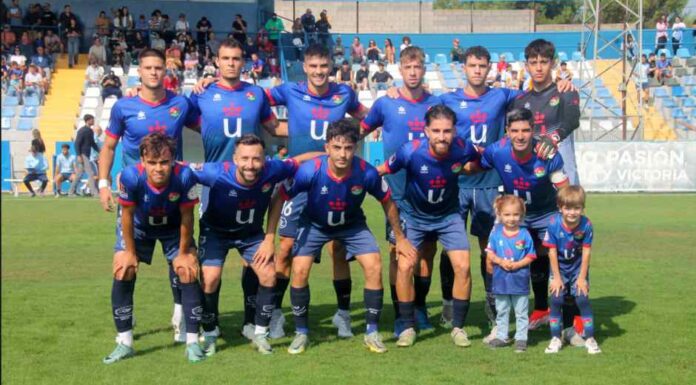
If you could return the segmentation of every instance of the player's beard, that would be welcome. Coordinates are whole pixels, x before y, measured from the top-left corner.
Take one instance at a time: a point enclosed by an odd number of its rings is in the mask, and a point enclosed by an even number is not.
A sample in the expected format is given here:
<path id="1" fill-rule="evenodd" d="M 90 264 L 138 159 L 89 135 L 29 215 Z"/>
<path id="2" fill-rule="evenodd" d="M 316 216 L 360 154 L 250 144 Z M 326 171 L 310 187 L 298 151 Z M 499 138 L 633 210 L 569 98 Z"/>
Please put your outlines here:
<path id="1" fill-rule="evenodd" d="M 252 184 L 256 182 L 259 178 L 260 170 L 246 169 L 240 169 L 240 174 L 241 178 L 244 182 L 248 184 Z M 249 178 L 250 173 L 251 177 Z"/>

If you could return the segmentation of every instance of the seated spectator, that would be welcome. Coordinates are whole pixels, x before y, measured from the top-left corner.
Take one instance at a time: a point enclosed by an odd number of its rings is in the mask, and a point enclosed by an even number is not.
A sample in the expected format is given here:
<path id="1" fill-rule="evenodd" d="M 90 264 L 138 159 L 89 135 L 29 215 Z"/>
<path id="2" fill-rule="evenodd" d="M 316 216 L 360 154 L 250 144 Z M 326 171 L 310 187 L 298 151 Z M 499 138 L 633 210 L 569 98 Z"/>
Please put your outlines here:
<path id="1" fill-rule="evenodd" d="M 163 82 L 164 88 L 175 93 L 179 93 L 180 89 L 179 88 L 179 80 L 177 75 L 175 71 L 168 70 L 165 75 Z"/>
<path id="2" fill-rule="evenodd" d="M 144 14 L 141 14 L 138 19 L 135 23 L 135 29 L 139 31 L 143 34 L 143 37 L 147 40 L 150 34 L 149 33 L 149 27 L 150 27 L 149 23 Z"/>
<path id="3" fill-rule="evenodd" d="M 359 90 L 369 90 L 369 71 L 367 62 L 362 62 L 359 70 L 357 70 L 355 75 L 354 80 Z"/>
<path id="4" fill-rule="evenodd" d="M 499 73 L 496 80 L 498 81 L 498 82 L 497 86 L 503 88 L 510 88 L 510 84 L 512 80 L 512 65 L 508 63 L 504 70 L 500 72 Z"/>
<path id="5" fill-rule="evenodd" d="M 249 37 L 247 40 L 247 43 L 245 51 L 245 57 L 246 59 L 250 59 L 252 54 L 258 54 L 258 48 L 254 42 L 253 38 Z"/>
<path id="6" fill-rule="evenodd" d="M 508 85 L 507 88 L 513 89 L 517 90 L 520 89 L 520 84 L 519 75 L 518 71 L 511 71 L 511 77 Z"/>
<path id="7" fill-rule="evenodd" d="M 249 72 L 250 71 L 242 71 L 241 74 L 240 80 L 244 82 L 246 82 L 250 84 L 254 84 L 255 83 Z"/>
<path id="8" fill-rule="evenodd" d="M 104 74 L 104 68 L 98 64 L 97 59 L 91 59 L 90 64 L 87 68 L 86 73 L 86 87 L 92 87 L 99 86 L 101 82 L 102 78 Z"/>
<path id="9" fill-rule="evenodd" d="M 275 46 L 269 38 L 265 36 L 261 36 L 261 37 L 257 43 L 258 50 L 259 56 L 265 59 L 275 54 Z"/>
<path id="10" fill-rule="evenodd" d="M 100 65 L 106 64 L 107 62 L 106 50 L 100 38 L 96 38 L 93 40 L 93 44 L 90 48 L 88 53 L 88 57 L 90 60 L 93 58 L 97 60 Z"/>
<path id="11" fill-rule="evenodd" d="M 404 50 L 406 48 L 412 45 L 411 42 L 411 40 L 409 36 L 404 36 L 402 39 L 402 43 L 400 46 L 400 52 Z"/>
<path id="12" fill-rule="evenodd" d="M 113 67 L 119 67 L 123 69 L 125 69 L 127 66 L 126 56 L 126 52 L 123 50 L 121 44 L 114 46 L 114 50 L 112 54 L 112 57 L 110 65 Z"/>
<path id="13" fill-rule="evenodd" d="M 456 62 L 463 63 L 464 61 L 464 51 L 462 47 L 460 45 L 460 41 L 458 38 L 454 38 L 456 39 L 453 39 L 453 46 L 450 52 L 450 61 L 452 62 Z"/>
<path id="14" fill-rule="evenodd" d="M 29 70 L 25 76 L 24 83 L 24 96 L 37 95 L 42 104 L 44 93 L 45 95 L 46 90 L 46 83 L 39 69 L 36 65 L 32 64 L 29 66 Z"/>
<path id="15" fill-rule="evenodd" d="M 41 47 L 37 47 L 37 54 L 31 58 L 31 64 L 38 66 L 46 77 L 50 77 L 52 69 L 54 64 L 51 57 L 46 54 L 44 47 L 40 46 Z"/>
<path id="16" fill-rule="evenodd" d="M 143 34 L 139 31 L 134 34 L 136 35 L 135 36 L 132 45 L 132 56 L 133 58 L 137 58 L 142 50 L 146 49 L 148 44 L 146 40 L 144 39 Z"/>
<path id="17" fill-rule="evenodd" d="M 208 34 L 212 29 L 212 25 L 207 17 L 203 16 L 197 23 L 196 28 L 197 33 L 196 34 L 196 40 L 199 45 L 204 46 L 207 42 Z"/>
<path id="18" fill-rule="evenodd" d="M 656 71 L 657 79 L 660 83 L 664 85 L 665 80 L 673 77 L 671 61 L 666 58 L 666 54 L 664 52 L 660 54 L 660 59 L 656 65 L 657 69 Z"/>
<path id="19" fill-rule="evenodd" d="M 204 77 L 209 75 L 215 77 L 217 74 L 217 70 L 215 66 L 213 61 L 209 59 L 208 61 L 207 59 L 203 70 L 203 75 Z"/>
<path id="20" fill-rule="evenodd" d="M 216 35 L 211 30 L 208 35 L 208 41 L 206 45 L 204 46 L 210 48 L 211 52 L 216 53 L 217 53 L 221 44 L 221 42 L 216 39 Z"/>
<path id="21" fill-rule="evenodd" d="M 273 159 L 282 160 L 284 160 L 288 158 L 288 150 L 286 146 L 281 144 L 282 145 L 278 145 L 276 154 L 274 154 Z"/>
<path id="22" fill-rule="evenodd" d="M 151 47 L 152 49 L 156 49 L 161 51 L 164 52 L 166 47 L 166 43 L 164 39 L 163 40 L 159 33 L 154 32 L 150 35 L 152 36 L 151 41 Z"/>
<path id="23" fill-rule="evenodd" d="M 5 24 L 3 27 L 3 31 L 0 37 L 2 44 L 2 52 L 8 52 L 16 43 L 16 35 L 11 29 L 9 24 Z"/>
<path id="24" fill-rule="evenodd" d="M 251 61 L 252 65 L 250 74 L 255 84 L 260 79 L 264 77 L 264 72 L 265 62 L 256 54 L 252 54 Z"/>
<path id="25" fill-rule="evenodd" d="M 355 89 L 355 85 L 353 75 L 350 64 L 347 60 L 343 60 L 340 66 L 335 75 L 335 82 L 340 83 L 346 84 Z"/>
<path id="26" fill-rule="evenodd" d="M 197 67 L 199 63 L 198 55 L 198 51 L 195 45 L 189 46 L 185 55 L 184 66 L 185 71 L 189 72 L 194 74 L 194 78 L 197 74 Z"/>
<path id="27" fill-rule="evenodd" d="M 360 42 L 359 38 L 355 37 L 351 46 L 351 58 L 353 63 L 362 63 L 365 59 L 365 51 L 363 46 Z"/>
<path id="28" fill-rule="evenodd" d="M 272 53 L 267 59 L 268 68 L 271 77 L 280 77 L 281 73 L 280 68 L 280 63 L 275 53 Z"/>
<path id="29" fill-rule="evenodd" d="M 23 84 L 21 72 L 20 73 L 9 71 L 9 79 L 6 92 L 8 96 L 17 97 L 21 102 L 21 96 L 22 98 L 24 87 L 23 89 Z"/>
<path id="30" fill-rule="evenodd" d="M 573 74 L 571 70 L 567 68 L 567 64 L 566 62 L 562 62 L 561 61 L 559 70 L 557 71 L 556 78 L 556 82 L 560 81 L 561 80 L 566 80 L 571 81 L 573 77 Z"/>
<path id="31" fill-rule="evenodd" d="M 372 63 L 380 61 L 382 53 L 378 46 L 376 44 L 375 40 L 371 39 L 368 44 L 368 47 L 366 52 L 367 60 Z"/>
<path id="32" fill-rule="evenodd" d="M 650 53 L 648 59 L 648 74 L 649 78 L 656 78 L 657 70 L 657 65 L 656 56 L 654 53 Z"/>
<path id="33" fill-rule="evenodd" d="M 372 75 L 371 79 L 374 84 L 376 90 L 388 90 L 390 83 L 393 79 L 392 75 L 389 72 L 385 71 L 385 66 L 383 62 L 378 62 L 378 71 Z"/>
<path id="34" fill-rule="evenodd" d="M 186 18 L 186 16 L 184 13 L 180 13 L 178 19 L 175 24 L 175 30 L 177 34 L 182 33 L 186 33 L 190 32 L 190 25 Z"/>
<path id="35" fill-rule="evenodd" d="M 22 69 L 26 69 L 27 56 L 23 55 L 22 53 L 19 46 L 15 46 L 14 51 L 14 53 L 9 57 L 9 61 L 12 62 L 17 63 L 20 68 Z"/>
<path id="36" fill-rule="evenodd" d="M 46 173 L 48 166 L 45 156 L 32 145 L 30 149 L 29 154 L 25 159 L 25 163 L 26 175 L 22 181 L 31 194 L 31 198 L 37 196 L 30 182 L 37 180 L 41 181 L 41 186 L 38 193 L 43 196 L 46 187 L 48 183 L 48 179 Z"/>
<path id="37" fill-rule="evenodd" d="M 76 156 L 70 153 L 70 145 L 64 143 L 61 147 L 61 153 L 56 156 L 55 164 L 54 187 L 54 196 L 57 197 L 65 195 L 61 191 L 61 186 L 64 181 L 69 181 L 73 184 L 76 177 L 75 173 L 76 167 Z"/>
<path id="38" fill-rule="evenodd" d="M 122 96 L 121 85 L 121 81 L 119 77 L 115 75 L 113 71 L 111 71 L 101 80 L 102 93 L 102 97 L 103 101 L 110 96 L 116 96 L 119 100 Z"/>
<path id="39" fill-rule="evenodd" d="M 173 40 L 170 46 L 165 52 L 165 56 L 168 58 L 174 58 L 180 60 L 181 60 L 183 56 L 182 53 L 181 46 L 177 40 Z"/>
<path id="40" fill-rule="evenodd" d="M 384 56 L 384 60 L 389 64 L 395 64 L 395 48 L 391 40 L 392 39 L 386 38 L 385 41 Z"/>
<path id="41" fill-rule="evenodd" d="M 337 37 L 336 37 L 334 46 L 332 52 L 332 56 L 334 64 L 335 63 L 341 63 L 344 61 L 345 57 L 345 49 L 342 42 L 342 38 L 339 36 Z"/>
<path id="42" fill-rule="evenodd" d="M 63 44 L 59 36 L 53 33 L 53 31 L 49 29 L 46 33 L 44 37 L 44 46 L 48 54 L 52 57 L 52 62 L 54 63 L 54 67 L 57 61 L 58 57 L 63 51 Z"/>
<path id="43" fill-rule="evenodd" d="M 28 32 L 23 32 L 21 36 L 19 44 L 16 46 L 20 48 L 21 53 L 24 57 L 28 58 L 32 57 L 35 53 L 35 49 L 33 40 L 30 37 Z"/>
<path id="44" fill-rule="evenodd" d="M 95 21 L 95 26 L 100 37 L 101 36 L 108 36 L 110 33 L 111 20 L 109 19 L 104 11 L 101 11 Z"/>
<path id="45" fill-rule="evenodd" d="M 505 55 L 500 55 L 499 57 L 499 61 L 497 64 L 497 72 L 501 72 L 507 67 L 508 63 L 507 64 Z"/>

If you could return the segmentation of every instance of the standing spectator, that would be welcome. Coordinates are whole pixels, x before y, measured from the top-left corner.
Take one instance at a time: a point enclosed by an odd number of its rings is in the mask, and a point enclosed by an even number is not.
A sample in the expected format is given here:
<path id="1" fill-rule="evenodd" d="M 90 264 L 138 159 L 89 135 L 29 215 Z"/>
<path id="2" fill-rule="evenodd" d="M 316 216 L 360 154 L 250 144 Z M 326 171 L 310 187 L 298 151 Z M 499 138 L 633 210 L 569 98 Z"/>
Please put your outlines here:
<path id="1" fill-rule="evenodd" d="M 254 83 L 257 83 L 259 79 L 264 78 L 264 70 L 265 62 L 255 53 L 251 55 L 252 68 L 251 66 L 251 76 L 254 80 Z"/>
<path id="2" fill-rule="evenodd" d="M 498 73 L 502 72 L 507 66 L 508 64 L 506 60 L 506 56 L 504 55 L 500 55 L 498 63 L 496 68 Z"/>
<path id="3" fill-rule="evenodd" d="M 86 71 L 86 87 L 93 87 L 100 86 L 102 78 L 104 74 L 104 68 L 100 65 L 96 59 L 89 59 L 89 65 Z"/>
<path id="4" fill-rule="evenodd" d="M 45 48 L 42 46 L 37 47 L 37 51 L 36 55 L 32 56 L 30 63 L 35 65 L 39 67 L 43 72 L 46 77 L 50 77 L 52 69 L 54 65 L 52 58 L 45 53 Z"/>
<path id="5" fill-rule="evenodd" d="M 204 45 L 202 48 L 206 47 L 210 47 L 210 50 L 215 53 L 217 53 L 220 47 L 221 43 L 216 38 L 215 34 L 211 31 L 208 36 L 208 42 L 205 47 Z"/>
<path id="6" fill-rule="evenodd" d="M 51 56 L 54 66 L 57 61 L 59 56 L 63 51 L 63 45 L 58 35 L 54 34 L 52 30 L 48 29 L 44 38 L 44 44 L 47 53 Z"/>
<path id="7" fill-rule="evenodd" d="M 98 167 L 99 153 L 103 145 L 105 138 L 104 130 L 98 125 L 94 125 L 93 127 L 94 136 L 94 140 L 96 145 L 99 150 L 91 149 L 90 154 L 90 164 L 95 173 L 95 178 L 98 173 Z"/>
<path id="8" fill-rule="evenodd" d="M 367 62 L 362 62 L 359 70 L 357 70 L 354 78 L 357 86 L 359 90 L 369 90 L 369 71 Z"/>
<path id="9" fill-rule="evenodd" d="M 389 72 L 385 71 L 385 67 L 383 62 L 379 62 L 378 67 L 378 71 L 372 75 L 371 79 L 377 91 L 382 90 L 387 90 L 393 77 Z"/>
<path id="10" fill-rule="evenodd" d="M 39 96 L 40 103 L 43 103 L 43 97 L 46 91 L 46 83 L 41 73 L 36 65 L 33 64 L 29 65 L 29 70 L 25 76 L 24 83 L 24 97 L 35 95 Z"/>
<path id="11" fill-rule="evenodd" d="M 12 3 L 8 10 L 8 16 L 9 22 L 11 26 L 21 26 L 23 18 L 22 14 L 22 10 L 19 4 L 19 0 L 12 0 Z"/>
<path id="12" fill-rule="evenodd" d="M 98 191 L 95 177 L 95 173 L 90 163 L 90 156 L 92 149 L 99 152 L 99 148 L 95 142 L 93 128 L 95 121 L 93 116 L 87 113 L 84 117 L 85 125 L 78 130 L 75 137 L 74 146 L 76 154 L 76 173 L 79 177 L 72 183 L 69 194 L 75 194 L 78 183 L 82 174 L 86 172 L 88 176 L 88 180 L 87 185 L 93 193 Z"/>
<path id="13" fill-rule="evenodd" d="M 54 195 L 56 198 L 64 194 L 61 193 L 61 186 L 64 181 L 69 181 L 73 184 L 76 177 L 75 173 L 76 165 L 76 159 L 75 155 L 70 154 L 70 146 L 64 143 L 61 147 L 61 153 L 56 156 L 55 164 L 54 187 Z"/>
<path id="14" fill-rule="evenodd" d="M 412 45 L 410 37 L 406 36 L 405 35 L 402 39 L 402 43 L 400 46 L 400 52 L 404 50 L 404 49 Z"/>
<path id="15" fill-rule="evenodd" d="M 78 63 L 79 52 L 80 44 L 80 38 L 82 34 L 80 27 L 77 23 L 77 19 L 73 18 L 69 19 L 69 24 L 65 29 L 66 33 L 68 46 L 68 50 L 69 68 Z"/>
<path id="16" fill-rule="evenodd" d="M 22 23 L 26 26 L 38 26 L 41 20 L 42 10 L 40 4 L 33 4 L 29 6 L 28 12 L 25 16 Z"/>
<path id="17" fill-rule="evenodd" d="M 197 22 L 196 26 L 197 34 L 196 33 L 197 38 L 196 39 L 199 46 L 205 46 L 209 31 L 212 30 L 212 23 L 204 16 Z"/>
<path id="18" fill-rule="evenodd" d="M 236 14 L 234 22 L 232 24 L 232 30 L 233 34 L 232 35 L 234 39 L 238 41 L 241 45 L 245 44 L 247 37 L 247 22 L 243 18 L 241 14 Z"/>
<path id="19" fill-rule="evenodd" d="M 312 13 L 311 9 L 307 8 L 306 12 L 301 17 L 301 22 L 303 26 L 304 32 L 308 35 L 308 39 L 310 44 L 315 41 L 316 26 L 316 22 L 315 18 Z"/>
<path id="20" fill-rule="evenodd" d="M 674 21 L 672 28 L 672 45 L 673 53 L 676 57 L 677 51 L 680 47 L 682 43 L 683 37 L 683 32 L 686 27 L 681 18 L 677 16 Z"/>
<path id="21" fill-rule="evenodd" d="M 326 9 L 320 13 L 320 19 L 316 23 L 316 28 L 320 44 L 328 47 L 328 44 L 330 36 L 329 32 L 332 27 L 328 20 L 327 13 Z"/>
<path id="22" fill-rule="evenodd" d="M 456 39 L 453 39 L 453 46 L 450 52 L 450 61 L 452 62 L 456 62 L 463 63 L 464 61 L 464 51 L 460 45 L 460 41 L 458 38 L 454 38 Z"/>
<path id="23" fill-rule="evenodd" d="M 135 27 L 135 23 L 133 17 L 130 13 L 128 8 L 124 6 L 120 10 L 120 27 L 128 32 L 129 37 L 131 32 Z M 144 15 L 141 15 L 143 19 L 144 21 Z"/>
<path id="24" fill-rule="evenodd" d="M 9 25 L 9 8 L 4 4 L 4 0 L 0 2 L 0 25 Z"/>
<path id="25" fill-rule="evenodd" d="M 389 64 L 395 64 L 395 48 L 392 42 L 389 38 L 386 38 L 385 41 L 384 53 L 384 57 L 385 61 Z"/>
<path id="26" fill-rule="evenodd" d="M 668 23 L 666 15 L 662 15 L 656 23 L 656 44 L 655 53 L 659 53 L 659 49 L 663 49 L 666 47 L 667 39 L 667 35 Z"/>
<path id="27" fill-rule="evenodd" d="M 635 53 L 636 45 L 632 35 L 631 34 L 627 34 L 625 40 L 626 47 L 625 47 L 627 54 L 627 56 L 632 62 L 635 58 Z M 624 48 L 623 46 L 622 49 Z"/>
<path id="28" fill-rule="evenodd" d="M 41 19 L 40 23 L 42 26 L 51 27 L 57 25 L 57 17 L 55 13 L 51 11 L 51 3 L 45 3 L 41 11 Z"/>
<path id="29" fill-rule="evenodd" d="M 100 37 L 101 36 L 107 36 L 110 34 L 110 30 L 111 22 L 104 11 L 101 11 L 95 21 L 95 26 Z"/>
<path id="30" fill-rule="evenodd" d="M 93 40 L 93 44 L 90 48 L 88 52 L 88 60 L 95 59 L 102 65 L 106 64 L 106 50 L 100 38 L 96 38 Z"/>
<path id="31" fill-rule="evenodd" d="M 375 40 L 371 39 L 370 41 L 369 39 L 368 47 L 366 51 L 367 60 L 373 63 L 379 61 L 382 54 L 381 50 L 379 48 L 376 44 Z"/>
<path id="32" fill-rule="evenodd" d="M 645 54 L 641 54 L 641 62 L 638 69 L 639 76 L 636 83 L 640 83 L 640 87 L 642 90 L 642 95 L 643 103 L 646 108 L 648 107 L 649 97 L 649 74 L 650 66 L 647 58 Z"/>
<path id="33" fill-rule="evenodd" d="M 71 26 L 71 21 L 74 20 L 76 26 L 78 23 L 77 17 L 73 14 L 71 10 L 71 6 L 68 4 L 64 6 L 63 12 L 59 16 L 58 22 L 62 29 L 66 29 L 66 37 L 67 35 L 67 28 Z"/>
<path id="34" fill-rule="evenodd" d="M 658 82 L 664 85 L 665 79 L 673 78 L 672 70 L 672 66 L 671 61 L 666 58 L 666 55 L 663 51 L 660 55 L 660 59 L 656 65 L 656 73 Z"/>
<path id="35" fill-rule="evenodd" d="M 41 181 L 41 186 L 38 193 L 43 196 L 46 187 L 48 183 L 48 179 L 46 175 L 46 170 L 49 168 L 44 155 L 40 152 L 32 145 L 29 154 L 25 159 L 25 163 L 26 175 L 23 180 L 24 184 L 31 194 L 32 199 L 36 195 L 30 182 L 37 180 Z"/>
<path id="36" fill-rule="evenodd" d="M 292 28 L 292 37 L 293 35 L 292 43 L 296 50 L 297 61 L 302 61 L 303 53 L 305 42 L 304 43 L 305 37 L 304 30 L 302 26 L 300 18 L 296 18 L 293 23 Z M 340 45 L 337 39 L 337 46 Z"/>
<path id="37" fill-rule="evenodd" d="M 360 38 L 356 36 L 353 40 L 353 44 L 351 46 L 351 59 L 353 63 L 360 63 L 364 61 L 365 59 L 365 50 L 359 39 Z"/>
<path id="38" fill-rule="evenodd" d="M 113 71 L 111 71 L 101 80 L 102 93 L 101 91 L 103 102 L 107 97 L 116 96 L 119 100 L 122 96 L 121 85 L 121 81 L 119 77 L 115 75 Z"/>
<path id="39" fill-rule="evenodd" d="M 508 63 L 506 67 L 503 71 L 498 73 L 498 79 L 499 83 L 498 86 L 502 88 L 511 88 L 512 80 L 512 68 L 511 64 Z"/>
<path id="40" fill-rule="evenodd" d="M 336 83 L 341 83 L 349 85 L 350 87 L 355 88 L 354 78 L 353 75 L 350 64 L 347 60 L 343 60 L 342 64 L 337 71 L 335 75 L 335 79 Z"/>
<path id="41" fill-rule="evenodd" d="M 257 53 L 258 53 L 258 47 L 256 46 L 252 37 L 248 37 L 245 51 L 245 58 L 250 59 L 252 54 Z"/>
<path id="42" fill-rule="evenodd" d="M 266 22 L 264 28 L 268 33 L 268 37 L 271 43 L 276 47 L 278 46 L 278 41 L 280 37 L 280 33 L 284 30 L 284 26 L 282 20 L 276 15 L 278 14 L 273 13 L 271 18 Z"/>
<path id="43" fill-rule="evenodd" d="M 15 46 L 16 40 L 16 35 L 11 29 L 10 24 L 5 24 L 3 27 L 3 31 L 1 36 L 2 46 L 2 51 L 5 52 L 9 51 L 11 47 Z"/>
<path id="44" fill-rule="evenodd" d="M 184 13 L 180 13 L 178 19 L 175 24 L 175 30 L 177 34 L 177 35 L 181 33 L 189 33 L 190 31 L 190 25 L 186 18 L 186 16 Z"/>

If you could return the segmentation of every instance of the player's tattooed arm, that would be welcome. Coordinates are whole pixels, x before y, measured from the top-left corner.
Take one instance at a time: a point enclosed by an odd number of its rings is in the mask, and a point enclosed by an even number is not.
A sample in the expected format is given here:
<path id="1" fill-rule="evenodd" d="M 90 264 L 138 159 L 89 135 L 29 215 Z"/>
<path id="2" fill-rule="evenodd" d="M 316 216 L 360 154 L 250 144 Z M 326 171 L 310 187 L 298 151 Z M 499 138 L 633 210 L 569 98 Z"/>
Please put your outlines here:
<path id="1" fill-rule="evenodd" d="M 564 286 L 560 276 L 559 264 L 558 259 L 558 250 L 554 247 L 548 247 L 548 254 L 550 265 L 550 267 L 553 278 L 550 283 L 549 288 L 549 293 L 553 296 L 559 296 L 563 292 Z"/>
<path id="2" fill-rule="evenodd" d="M 193 236 L 194 216 L 193 212 L 194 206 L 192 205 L 180 206 L 181 218 L 179 252 L 173 262 L 173 268 L 182 283 L 191 283 L 198 279 L 199 265 L 194 249 L 191 246 L 191 240 Z"/>
<path id="3" fill-rule="evenodd" d="M 99 188 L 100 202 L 105 211 L 113 211 L 115 206 L 115 202 L 110 190 L 109 183 L 110 177 L 109 177 L 113 162 L 115 153 L 115 149 L 118 143 L 118 139 L 107 135 L 99 155 L 99 160 L 98 164 L 99 168 L 99 178 L 100 184 Z M 101 181 L 107 181 L 107 185 L 103 186 Z"/>
<path id="4" fill-rule="evenodd" d="M 128 277 L 130 275 L 129 270 L 132 270 L 132 274 L 137 273 L 138 263 L 135 244 L 134 233 L 134 225 L 135 205 L 122 206 L 121 218 L 122 236 L 124 243 L 124 250 L 116 255 L 113 262 L 113 273 L 115 278 L 122 279 Z"/>
<path id="5" fill-rule="evenodd" d="M 583 247 L 582 252 L 582 257 L 580 271 L 578 277 L 576 281 L 576 290 L 577 294 L 587 296 L 589 292 L 589 285 L 587 281 L 587 277 L 588 273 L 591 256 L 591 247 Z"/>
<path id="6" fill-rule="evenodd" d="M 415 262 L 417 259 L 417 251 L 403 233 L 399 218 L 398 208 L 391 198 L 389 198 L 382 203 L 383 209 L 390 225 L 393 230 L 396 241 L 396 246 L 397 258 L 402 257 Z"/>

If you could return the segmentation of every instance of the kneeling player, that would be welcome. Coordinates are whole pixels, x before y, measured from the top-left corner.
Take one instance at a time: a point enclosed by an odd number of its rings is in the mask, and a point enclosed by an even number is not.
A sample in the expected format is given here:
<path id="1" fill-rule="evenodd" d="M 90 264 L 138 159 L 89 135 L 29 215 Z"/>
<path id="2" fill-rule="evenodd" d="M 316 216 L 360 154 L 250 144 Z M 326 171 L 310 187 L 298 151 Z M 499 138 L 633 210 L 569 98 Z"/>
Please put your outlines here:
<path id="1" fill-rule="evenodd" d="M 103 363 L 110 364 L 134 355 L 132 324 L 134 286 L 139 262 L 150 264 L 156 241 L 160 241 L 165 255 L 178 276 L 182 293 L 183 309 L 186 321 L 186 354 L 190 362 L 197 362 L 205 358 L 197 339 L 201 310 L 198 278 L 198 262 L 191 242 L 193 231 L 193 209 L 198 200 L 195 190 L 196 181 L 190 169 L 174 162 L 176 151 L 176 140 L 160 133 L 153 133 L 143 138 L 140 144 L 140 163 L 125 168 L 120 177 L 119 202 L 123 209 L 117 222 L 115 252 L 113 259 L 113 272 L 112 303 L 113 315 L 118 333 L 117 346 L 111 354 L 103 359 Z"/>
<path id="2" fill-rule="evenodd" d="M 375 169 L 365 161 L 354 156 L 359 135 L 357 128 L 348 120 L 342 119 L 329 125 L 325 148 L 328 154 L 302 165 L 293 180 L 282 186 L 280 191 L 286 200 L 302 192 L 308 192 L 308 205 L 303 212 L 293 253 L 292 267 L 291 300 L 296 329 L 296 335 L 288 349 L 289 354 L 303 353 L 308 343 L 308 313 L 310 298 L 308 279 L 315 255 L 328 241 L 339 240 L 346 247 L 348 254 L 354 256 L 362 267 L 365 277 L 364 301 L 366 309 L 366 334 L 363 342 L 372 352 L 383 353 L 387 351 L 378 332 L 378 325 L 383 303 L 382 268 L 379 249 L 375 238 L 367 227 L 361 205 L 367 192 L 382 202 L 384 210 L 394 230 L 397 241 L 397 251 L 401 254 L 407 253 L 409 259 L 415 259 L 415 249 L 409 245 L 400 229 L 397 208 L 390 198 L 391 192 L 386 182 L 381 179 Z"/>
<path id="3" fill-rule="evenodd" d="M 472 144 L 459 138 L 454 139 L 456 118 L 454 112 L 446 106 L 438 105 L 431 108 L 425 115 L 427 139 L 414 141 L 404 144 L 380 169 L 380 173 L 396 173 L 402 169 L 406 169 L 406 178 L 405 203 L 401 215 L 406 224 L 406 236 L 415 247 L 420 249 L 426 237 L 436 237 L 443 245 L 452 264 L 455 275 L 453 294 L 453 329 L 451 336 L 456 346 L 471 346 L 463 326 L 469 306 L 471 286 L 469 246 L 463 221 L 458 212 L 458 177 L 468 162 L 478 160 L 478 154 Z M 406 347 L 413 345 L 416 335 L 414 327 L 415 322 L 414 303 L 415 296 L 413 278 L 414 270 L 418 261 L 414 258 L 402 257 L 398 259 L 398 265 L 396 286 L 399 303 L 399 316 L 405 329 L 398 336 L 397 346 Z"/>
<path id="4" fill-rule="evenodd" d="M 597 354 L 602 352 L 594 338 L 593 316 L 588 297 L 589 291 L 589 268 L 593 235 L 593 229 L 590 220 L 582 214 L 585 207 L 585 193 L 581 186 L 571 186 L 559 191 L 557 200 L 560 212 L 551 217 L 544 241 L 544 246 L 548 248 L 552 275 L 550 284 L 551 302 L 550 326 L 552 339 L 545 353 L 556 353 L 562 348 L 561 331 L 561 309 L 565 302 L 565 296 L 569 294 L 573 296 L 579 308 L 585 339 L 584 344 L 589 354 Z"/>

